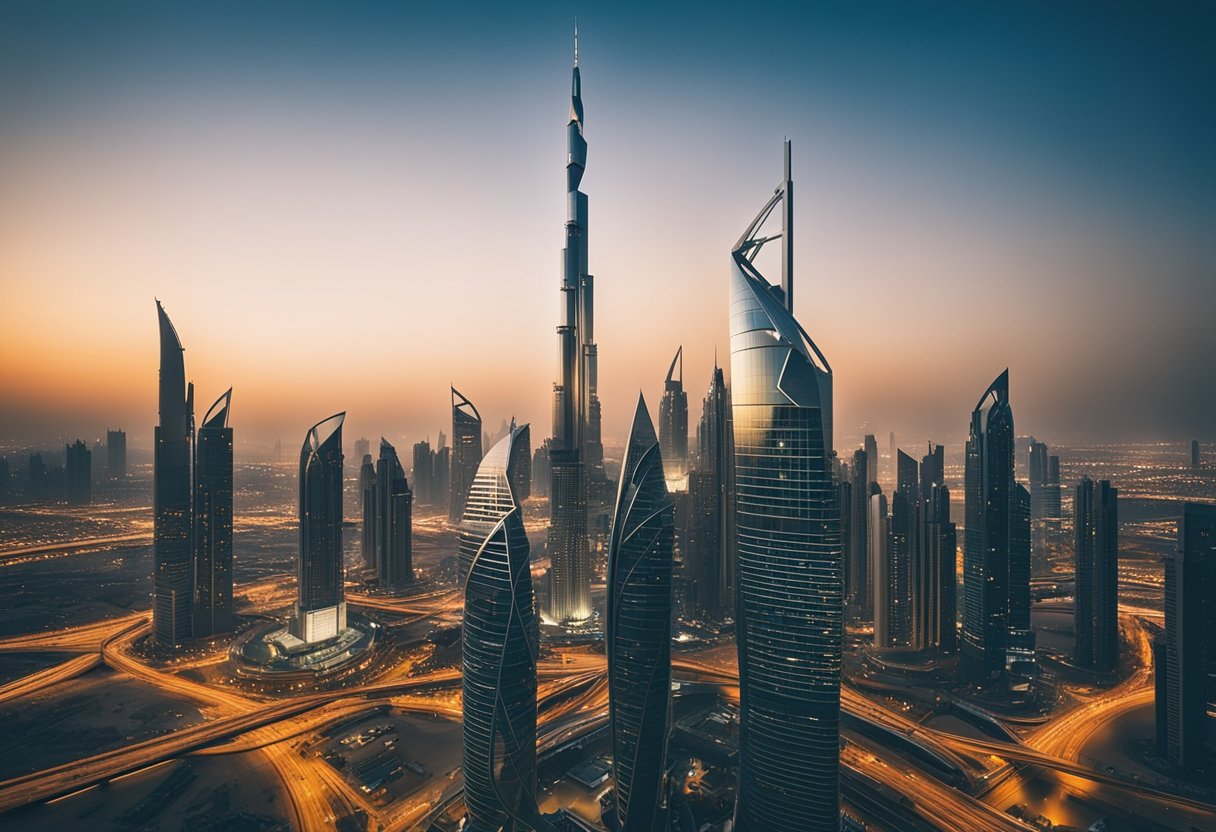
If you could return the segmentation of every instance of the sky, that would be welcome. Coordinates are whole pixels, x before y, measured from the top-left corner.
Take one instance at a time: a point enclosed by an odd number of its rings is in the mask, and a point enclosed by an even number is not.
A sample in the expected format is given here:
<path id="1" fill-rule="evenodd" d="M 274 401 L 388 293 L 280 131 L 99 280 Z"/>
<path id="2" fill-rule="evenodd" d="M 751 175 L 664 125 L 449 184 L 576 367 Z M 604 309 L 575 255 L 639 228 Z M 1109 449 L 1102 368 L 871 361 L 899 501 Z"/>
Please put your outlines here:
<path id="1" fill-rule="evenodd" d="M 448 383 L 472 398 L 491 430 L 513 414 L 548 434 L 555 367 L 573 18 L 578 17 L 589 160 L 586 174 L 606 441 L 623 442 L 638 388 L 655 404 L 669 360 L 681 343 L 693 424 L 716 356 L 729 369 L 726 303 L 729 248 L 781 178 L 781 140 L 794 142 L 796 314 L 834 368 L 836 433 L 842 451 L 868 432 L 960 443 L 979 395 L 1008 366 L 1017 432 L 1060 441 L 1216 439 L 1216 56 L 1216 14 L 1202 2 L 820 3 L 796 4 L 105 3 L 8 0 L 0 11 L 0 445 L 95 435 L 123 426 L 136 446 L 149 444 L 156 419 L 157 335 L 154 298 L 161 298 L 182 339 L 200 413 L 231 384 L 237 442 L 300 442 L 311 424 L 346 409 L 346 433 L 409 442 L 449 430 Z"/>

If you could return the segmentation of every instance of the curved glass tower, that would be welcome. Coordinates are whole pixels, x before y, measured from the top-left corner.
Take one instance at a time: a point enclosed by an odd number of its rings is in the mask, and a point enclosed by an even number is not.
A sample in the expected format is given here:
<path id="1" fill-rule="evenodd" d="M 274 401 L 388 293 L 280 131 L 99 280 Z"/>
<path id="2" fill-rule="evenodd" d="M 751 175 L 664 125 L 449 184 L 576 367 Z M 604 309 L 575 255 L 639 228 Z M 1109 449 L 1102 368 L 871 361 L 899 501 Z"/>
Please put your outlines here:
<path id="1" fill-rule="evenodd" d="M 463 665 L 463 766 L 468 822 L 464 829 L 474 832 L 533 829 L 540 825 L 536 806 L 537 624 L 529 560 L 530 551 L 518 498 L 513 492 L 514 471 L 528 450 L 528 425 L 513 430 L 486 454 L 472 483 L 460 528 L 459 568 L 465 591 L 462 637 Z"/>
<path id="2" fill-rule="evenodd" d="M 735 829 L 739 832 L 796 829 L 806 832 L 839 830 L 839 702 L 842 626 L 842 541 L 832 473 L 832 374 L 827 361 L 792 315 L 792 183 L 790 177 L 790 144 L 785 142 L 785 179 L 732 249 L 730 299 L 732 393 L 737 487 L 737 574 L 736 601 L 741 699 L 740 777 Z M 763 245 L 776 238 L 782 241 L 782 285 L 771 285 L 752 262 Z M 779 234 L 760 236 L 760 228 L 780 204 L 783 228 Z"/>
<path id="3" fill-rule="evenodd" d="M 670 689 L 671 589 L 673 546 L 673 504 L 667 492 L 659 443 L 643 398 L 640 394 L 623 465 L 609 547 L 606 628 L 610 712 L 618 822 L 621 832 L 647 832 L 665 827 L 660 820 L 665 808 L 663 784 L 666 765 Z"/>
<path id="4" fill-rule="evenodd" d="M 453 440 L 451 459 L 449 520 L 454 523 L 459 522 L 463 514 L 468 492 L 482 459 L 482 420 L 479 413 L 470 400 L 451 386 Z"/>
<path id="5" fill-rule="evenodd" d="M 197 432 L 194 477 L 194 531 L 195 569 L 193 615 L 193 636 L 197 638 L 233 631 L 233 433 L 228 424 L 232 391 L 231 387 L 210 408 Z"/>
<path id="6" fill-rule="evenodd" d="M 155 428 L 154 451 L 154 533 L 153 632 L 158 647 L 172 648 L 189 640 L 192 628 L 193 564 L 191 538 L 191 464 L 193 437 L 193 385 L 186 382 L 182 344 L 159 299 L 157 303 L 160 349 L 159 394 L 159 425 Z"/>
<path id="7" fill-rule="evenodd" d="M 344 574 L 341 532 L 343 520 L 343 473 L 342 428 L 345 415 L 344 411 L 322 421 L 309 430 L 301 451 L 299 474 L 299 522 L 298 599 L 292 622 L 292 634 L 305 642 L 315 642 L 334 637 L 346 628 L 346 606 L 344 598 Z"/>
<path id="8" fill-rule="evenodd" d="M 659 439 L 666 477 L 673 485 L 674 489 L 681 490 L 685 488 L 688 475 L 688 410 L 687 395 L 682 384 L 682 345 L 673 359 L 664 383 L 664 392 L 660 405 Z"/>

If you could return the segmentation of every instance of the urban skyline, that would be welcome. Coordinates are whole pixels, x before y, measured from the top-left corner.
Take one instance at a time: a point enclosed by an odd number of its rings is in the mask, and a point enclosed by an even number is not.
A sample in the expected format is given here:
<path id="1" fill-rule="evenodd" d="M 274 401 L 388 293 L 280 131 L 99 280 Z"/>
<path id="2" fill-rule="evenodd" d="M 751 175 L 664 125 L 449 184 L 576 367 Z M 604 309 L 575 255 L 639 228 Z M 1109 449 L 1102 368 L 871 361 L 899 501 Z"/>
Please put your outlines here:
<path id="1" fill-rule="evenodd" d="M 750 185 L 677 210 L 670 244 L 717 253 L 705 285 L 674 305 L 652 262 L 678 275 L 702 260 L 650 256 L 642 234 L 632 270 L 618 271 L 620 217 L 601 226 L 588 194 L 614 193 L 624 170 L 654 170 L 606 151 L 606 183 L 597 173 L 599 99 L 585 93 L 577 20 L 567 61 L 564 244 L 544 289 L 504 268 L 434 304 L 423 289 L 450 277 L 416 244 L 418 274 L 395 275 L 377 297 L 376 326 L 348 331 L 341 292 L 306 272 L 261 333 L 274 347 L 232 353 L 244 310 L 274 293 L 273 282 L 226 290 L 231 316 L 198 301 L 190 268 L 162 282 L 186 300 L 187 329 L 154 292 L 157 330 L 140 348 L 160 364 L 123 360 L 123 339 L 100 342 L 116 377 L 141 368 L 157 393 L 135 417 L 102 395 L 67 428 L 41 415 L 28 378 L 6 368 L 0 382 L 19 390 L 0 427 L 0 553 L 0 716 L 10 753 L 0 760 L 0 822 L 15 829 L 100 827 L 384 832 L 941 832 L 1087 828 L 1092 832 L 1191 832 L 1216 815 L 1216 454 L 1195 418 L 1147 416 L 1207 402 L 1203 345 L 1183 341 L 1200 318 L 1177 312 L 1168 343 L 1143 342 L 1135 359 L 1162 371 L 1105 424 L 1109 371 L 1135 372 L 1107 296 L 1069 312 L 1075 285 L 1010 280 L 1033 256 L 994 257 L 964 285 L 949 269 L 1016 244 L 1027 229 L 1012 206 L 1037 190 L 1029 180 L 1008 192 L 1010 235 L 991 250 L 944 245 L 940 280 L 922 283 L 918 305 L 829 253 L 852 147 L 798 154 L 808 127 L 793 104 L 781 152 L 744 118 L 699 144 L 700 90 L 738 86 L 703 63 L 687 107 L 666 112 L 687 131 L 674 156 L 710 172 L 721 149 Z M 462 212 L 466 266 L 511 249 L 544 209 L 524 198 L 496 224 L 480 222 L 489 194 Z M 853 55 L 852 12 L 797 15 L 769 50 L 745 33 L 732 60 L 779 55 L 796 32 Z M 1186 287 L 1194 308 L 1205 298 L 1180 275 L 1215 251 L 1191 238 L 1206 197 L 1179 185 L 1172 195 L 1195 213 L 1170 222 L 1183 270 L 1158 281 L 1159 298 Z M 1132 266 L 1162 238 L 1109 237 L 1124 215 L 1109 201 L 1084 215 L 1105 262 Z M 504 123 L 488 193 L 520 174 L 558 184 L 558 164 L 511 163 L 525 106 Z M 955 47 L 999 18 L 961 11 L 929 31 Z M 448 403 L 429 429 L 430 405 L 391 410 L 399 390 L 424 398 L 441 377 Z M 919 367 L 841 410 L 840 386 L 866 389 L 910 356 Z M 663 134 L 606 95 L 604 136 L 620 141 L 622 121 Z M 1072 338 L 1095 340 L 1108 367 L 1048 336 L 1065 313 Z M 556 324 L 556 366 L 545 372 L 526 345 Z M 210 390 L 218 358 L 230 376 L 212 407 L 196 411 L 195 382 Z M 1088 397 L 1090 430 L 1081 442 L 1071 436 L 1070 397 Z M 286 57 L 328 12 L 310 11 L 275 55 Z M 534 389 L 548 383 L 546 430 L 533 438 Z M 710 14 L 689 26 L 699 49 L 724 30 Z M 604 426 L 629 400 L 635 403 L 623 438 Z M 24 8 L 10 13 L 42 38 L 54 30 Z M 1152 165 L 1108 175 L 1104 187 L 1143 180 Z M 1008 50 L 1025 52 L 1020 17 L 1010 13 Z M 942 219 L 933 200 L 909 225 L 926 230 Z M 175 10 L 145 26 L 171 29 L 196 15 Z M 429 9 L 409 21 L 444 31 L 445 15 Z M 700 239 L 728 214 L 742 233 Z M 1039 154 L 1070 144 L 1029 130 Z M 1037 104 L 1066 102 L 1084 86 L 1074 81 Z M 486 83 L 505 84 L 534 63 L 523 59 Z M 838 308 L 842 283 L 861 289 L 863 302 Z M 910 89 L 942 74 L 923 66 L 908 74 Z M 784 98 L 769 90 L 747 100 L 761 111 Z M 380 7 L 363 11 L 391 27 L 404 19 Z M 953 239 L 994 242 L 964 222 Z M 690 426 L 687 387 L 706 393 Z M 1079 163 L 1074 188 L 1101 186 Z M 539 312 L 557 279 L 558 314 Z M 601 323 L 621 336 L 600 354 Z M 280 316 L 308 340 L 277 336 Z M 965 122 L 932 109 L 938 130 Z M 287 439 L 266 429 L 291 412 Z M 1122 11 L 1105 36 L 1141 18 Z M 691 78 L 681 66 L 653 87 Z M 346 405 L 366 414 L 352 435 Z M 19 345 L 28 320 L 1 337 Z M 1135 143 L 1097 155 L 1122 159 Z"/>

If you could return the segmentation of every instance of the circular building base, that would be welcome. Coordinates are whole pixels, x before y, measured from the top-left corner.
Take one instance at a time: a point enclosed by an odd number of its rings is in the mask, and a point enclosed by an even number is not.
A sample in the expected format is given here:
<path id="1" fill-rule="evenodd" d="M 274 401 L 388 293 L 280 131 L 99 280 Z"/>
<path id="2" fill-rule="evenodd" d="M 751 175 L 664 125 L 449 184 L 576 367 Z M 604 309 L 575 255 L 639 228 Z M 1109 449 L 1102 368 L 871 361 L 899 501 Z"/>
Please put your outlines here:
<path id="1" fill-rule="evenodd" d="M 230 658 L 236 677 L 260 689 L 309 688 L 315 689 L 347 678 L 364 670 L 373 662 L 378 642 L 383 634 L 380 626 L 361 617 L 351 615 L 346 628 L 332 638 L 312 643 L 304 642 L 292 634 L 288 625 L 273 622 L 252 630 L 249 635 L 235 642 L 230 650 Z"/>

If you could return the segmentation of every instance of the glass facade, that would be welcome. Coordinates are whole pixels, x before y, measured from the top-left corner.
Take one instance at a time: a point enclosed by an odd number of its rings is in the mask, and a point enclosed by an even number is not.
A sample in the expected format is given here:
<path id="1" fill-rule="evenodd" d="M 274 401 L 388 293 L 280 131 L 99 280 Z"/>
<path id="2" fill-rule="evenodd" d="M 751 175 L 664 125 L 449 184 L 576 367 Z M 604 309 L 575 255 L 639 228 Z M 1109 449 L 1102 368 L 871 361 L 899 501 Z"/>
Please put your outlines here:
<path id="1" fill-rule="evenodd" d="M 659 442 L 643 399 L 640 395 L 623 466 L 609 548 L 606 627 L 610 709 L 618 828 L 624 832 L 647 832 L 665 827 L 662 818 L 666 810 L 664 792 L 670 697 L 671 594 L 673 547 L 673 505 L 666 486 Z"/>
<path id="2" fill-rule="evenodd" d="M 298 597 L 293 624 L 293 635 L 307 642 L 321 641 L 336 635 L 346 627 L 342 538 L 343 510 L 343 472 L 342 429 L 345 413 L 339 413 L 319 423 L 309 430 L 301 450 L 299 473 L 299 525 L 300 549 L 298 563 Z"/>
<path id="3" fill-rule="evenodd" d="M 197 638 L 233 631 L 233 433 L 228 421 L 232 390 L 230 389 L 212 405 L 197 433 L 194 479 L 194 526 L 195 572 L 193 609 L 193 636 Z"/>
<path id="4" fill-rule="evenodd" d="M 514 471 L 528 451 L 528 425 L 513 430 L 487 453 L 474 478 L 460 528 L 459 569 L 465 592 L 462 634 L 463 676 L 463 767 L 467 815 L 466 832 L 514 832 L 537 827 L 536 790 L 536 660 L 538 633 L 529 560 L 529 545 L 518 500 L 513 491 Z"/>

